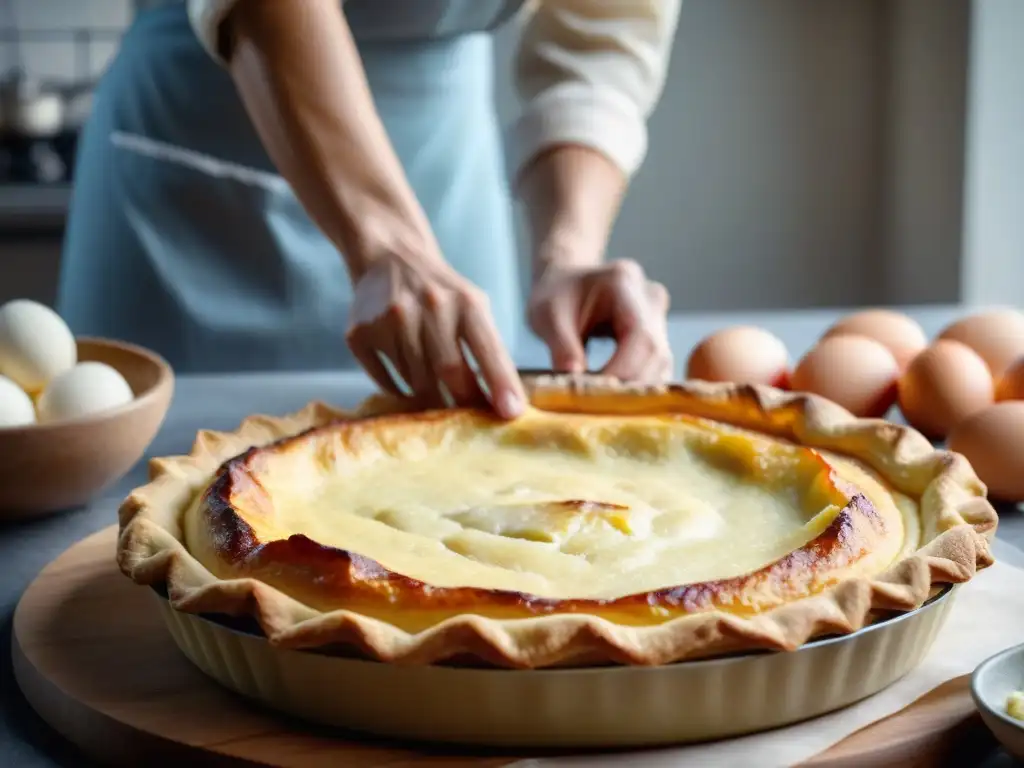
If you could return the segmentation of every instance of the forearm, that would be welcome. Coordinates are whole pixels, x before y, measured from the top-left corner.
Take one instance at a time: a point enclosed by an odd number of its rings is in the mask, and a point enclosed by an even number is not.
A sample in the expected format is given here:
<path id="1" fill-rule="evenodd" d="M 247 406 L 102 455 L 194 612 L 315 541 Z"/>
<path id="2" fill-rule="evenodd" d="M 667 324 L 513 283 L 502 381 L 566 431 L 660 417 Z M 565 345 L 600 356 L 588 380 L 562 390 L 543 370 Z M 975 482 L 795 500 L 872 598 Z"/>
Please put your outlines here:
<path id="1" fill-rule="evenodd" d="M 337 0 L 241 0 L 225 24 L 230 71 L 245 106 L 273 162 L 290 184 L 313 220 L 343 254 L 353 279 L 357 279 L 380 254 L 435 255 L 429 226 L 377 114 L 356 46 Z"/>
<path id="2" fill-rule="evenodd" d="M 583 146 L 567 144 L 554 147 L 538 155 L 522 172 L 517 190 L 527 212 L 534 277 L 540 275 L 550 266 L 594 266 L 602 261 L 609 235 L 627 185 L 626 175 L 601 153 Z"/>

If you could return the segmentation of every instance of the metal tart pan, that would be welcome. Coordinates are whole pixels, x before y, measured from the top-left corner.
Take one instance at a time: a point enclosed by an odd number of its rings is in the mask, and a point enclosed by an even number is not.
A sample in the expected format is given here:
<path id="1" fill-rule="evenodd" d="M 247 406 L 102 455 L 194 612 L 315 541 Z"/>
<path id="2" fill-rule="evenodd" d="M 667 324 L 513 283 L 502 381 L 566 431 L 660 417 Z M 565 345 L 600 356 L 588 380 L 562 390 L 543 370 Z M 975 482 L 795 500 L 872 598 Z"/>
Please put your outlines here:
<path id="1" fill-rule="evenodd" d="M 653 667 L 623 666 L 530 670 L 483 669 L 426 665 L 395 665 L 316 652 L 275 649 L 260 632 L 225 617 L 208 617 L 176 611 L 162 595 L 158 601 L 168 629 L 183 653 L 201 670 L 222 685 L 282 713 L 320 724 L 396 738 L 505 747 L 589 748 L 649 746 L 720 739 L 772 729 L 835 711 L 883 690 L 916 667 L 928 652 L 954 601 L 956 588 L 947 588 L 917 610 L 883 620 L 854 633 L 810 642 L 796 651 L 755 653 Z"/>

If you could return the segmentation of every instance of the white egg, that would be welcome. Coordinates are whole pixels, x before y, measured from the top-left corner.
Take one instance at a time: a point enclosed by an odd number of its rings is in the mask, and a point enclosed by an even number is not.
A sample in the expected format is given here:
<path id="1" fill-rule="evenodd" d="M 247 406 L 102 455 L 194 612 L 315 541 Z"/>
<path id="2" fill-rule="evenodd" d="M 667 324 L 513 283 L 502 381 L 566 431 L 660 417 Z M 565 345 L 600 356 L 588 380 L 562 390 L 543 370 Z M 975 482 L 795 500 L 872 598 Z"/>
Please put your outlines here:
<path id="1" fill-rule="evenodd" d="M 35 423 L 36 419 L 35 409 L 32 401 L 28 394 L 12 380 L 0 374 L 0 428 L 25 426 Z"/>
<path id="2" fill-rule="evenodd" d="M 77 360 L 77 348 L 73 334 L 61 317 L 51 308 L 30 300 L 17 299 L 0 306 L 0 373 L 10 378 L 28 393 L 35 394 L 42 390 L 50 380 L 73 367 Z"/>
<path id="3" fill-rule="evenodd" d="M 133 401 L 134 395 L 129 385 L 121 374 L 111 366 L 98 362 L 89 361 L 80 363 L 53 379 L 40 396 L 37 405 L 40 422 L 50 422 L 81 417 L 106 411 Z"/>

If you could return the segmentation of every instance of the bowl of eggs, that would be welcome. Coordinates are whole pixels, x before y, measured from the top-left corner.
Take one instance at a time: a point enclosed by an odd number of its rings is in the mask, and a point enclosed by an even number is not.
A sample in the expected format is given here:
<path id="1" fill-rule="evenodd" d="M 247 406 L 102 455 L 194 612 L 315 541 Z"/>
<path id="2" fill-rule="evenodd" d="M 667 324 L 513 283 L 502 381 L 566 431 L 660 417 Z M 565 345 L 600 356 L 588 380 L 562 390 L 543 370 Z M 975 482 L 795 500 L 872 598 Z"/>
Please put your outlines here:
<path id="1" fill-rule="evenodd" d="M 162 423 L 172 398 L 174 377 L 169 365 L 155 353 L 130 344 L 95 338 L 75 338 L 63 319 L 49 307 L 29 300 L 17 299 L 0 306 L 0 517 L 10 518 L 57 511 L 82 505 L 126 474 L 143 455 Z"/>
<path id="2" fill-rule="evenodd" d="M 967 457 L 993 500 L 1013 503 L 1024 501 L 1024 313 L 1010 307 L 980 311 L 956 319 L 931 340 L 915 320 L 894 310 L 878 308 L 852 313 L 829 327 L 803 357 L 793 363 L 783 342 L 766 329 L 749 326 L 724 327 L 702 340 L 691 352 L 687 366 L 687 378 L 767 385 L 823 396 L 862 418 L 898 418 L 896 414 L 931 440 Z"/>

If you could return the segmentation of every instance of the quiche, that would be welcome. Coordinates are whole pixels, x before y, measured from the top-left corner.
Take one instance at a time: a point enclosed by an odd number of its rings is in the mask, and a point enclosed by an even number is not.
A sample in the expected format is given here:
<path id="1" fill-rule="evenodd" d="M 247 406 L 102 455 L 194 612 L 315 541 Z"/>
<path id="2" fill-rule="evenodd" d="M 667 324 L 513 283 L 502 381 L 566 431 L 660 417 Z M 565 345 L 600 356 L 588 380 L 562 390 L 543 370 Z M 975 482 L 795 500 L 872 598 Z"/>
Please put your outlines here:
<path id="1" fill-rule="evenodd" d="M 549 376 L 529 379 L 530 408 L 511 422 L 477 409 L 412 410 L 400 400 L 377 395 L 350 413 L 317 402 L 288 417 L 252 416 L 232 433 L 200 432 L 190 455 L 152 460 L 150 481 L 130 494 L 120 508 L 119 567 L 136 583 L 164 588 L 172 608 L 190 613 L 252 616 L 273 646 L 336 652 L 392 663 L 462 663 L 517 668 L 618 664 L 653 665 L 759 650 L 794 650 L 814 638 L 851 633 L 871 623 L 918 607 L 945 585 L 964 582 L 992 562 L 989 544 L 998 520 L 984 487 L 962 455 L 939 450 L 910 427 L 855 416 L 823 398 L 762 387 L 692 382 L 654 387 L 631 386 L 597 376 Z"/>

